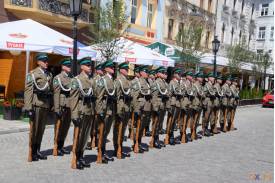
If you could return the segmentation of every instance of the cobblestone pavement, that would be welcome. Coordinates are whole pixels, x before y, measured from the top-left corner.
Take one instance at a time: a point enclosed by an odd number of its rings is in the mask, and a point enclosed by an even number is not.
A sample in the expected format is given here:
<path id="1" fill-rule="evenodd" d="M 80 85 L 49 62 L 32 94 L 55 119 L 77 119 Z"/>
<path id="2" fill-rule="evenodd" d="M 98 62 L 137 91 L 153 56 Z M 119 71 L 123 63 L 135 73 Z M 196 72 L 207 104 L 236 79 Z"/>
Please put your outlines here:
<path id="1" fill-rule="evenodd" d="M 91 168 L 80 171 L 70 169 L 70 155 L 62 157 L 54 157 L 50 155 L 52 151 L 53 142 L 53 128 L 46 129 L 43 141 L 42 148 L 48 156 L 48 160 L 31 163 L 27 163 L 28 139 L 28 132 L 15 133 L 0 135 L 0 183 L 33 182 L 66 183 L 75 182 L 117 182 L 121 183 L 160 182 L 172 183 L 174 182 L 205 183 L 209 182 L 214 183 L 230 183 L 234 182 L 238 183 L 249 182 L 273 182 L 273 177 L 274 165 L 273 156 L 274 122 L 273 109 L 257 107 L 242 108 L 238 109 L 236 116 L 236 126 L 238 130 L 195 141 L 196 142 L 173 146 L 168 146 L 159 150 L 151 148 L 149 152 L 142 154 L 131 154 L 130 158 L 112 161 L 107 165 L 98 165 L 95 163 L 96 157 L 96 150 L 89 151 L 85 151 L 86 158 L 91 164 Z M 66 145 L 70 145 L 72 141 L 72 129 L 71 127 Z M 124 145 L 130 147 L 131 143 L 129 139 Z M 107 149 L 112 150 L 112 143 L 109 142 Z M 145 142 L 149 142 L 149 138 L 145 138 Z"/>

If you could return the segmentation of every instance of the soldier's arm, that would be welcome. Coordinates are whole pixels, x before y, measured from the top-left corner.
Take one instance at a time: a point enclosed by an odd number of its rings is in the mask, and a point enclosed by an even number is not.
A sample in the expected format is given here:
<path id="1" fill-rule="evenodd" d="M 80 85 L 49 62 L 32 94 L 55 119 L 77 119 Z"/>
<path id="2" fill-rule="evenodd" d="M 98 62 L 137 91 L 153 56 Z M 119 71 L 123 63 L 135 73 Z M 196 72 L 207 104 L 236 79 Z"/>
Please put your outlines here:
<path id="1" fill-rule="evenodd" d="M 76 80 L 77 79 L 72 79 L 71 83 L 70 100 L 71 116 L 72 119 L 78 119 L 79 117 L 79 115 L 78 106 L 80 93 L 78 83 Z"/>
<path id="2" fill-rule="evenodd" d="M 27 75 L 27 79 L 25 84 L 24 95 L 24 110 L 28 111 L 32 110 L 33 94 L 33 82 L 31 74 L 30 73 Z"/>
<path id="3" fill-rule="evenodd" d="M 60 111 L 60 95 L 61 89 L 59 84 L 58 79 L 56 76 L 53 80 L 53 86 L 54 96 L 53 94 L 54 102 L 54 112 L 59 113 Z"/>

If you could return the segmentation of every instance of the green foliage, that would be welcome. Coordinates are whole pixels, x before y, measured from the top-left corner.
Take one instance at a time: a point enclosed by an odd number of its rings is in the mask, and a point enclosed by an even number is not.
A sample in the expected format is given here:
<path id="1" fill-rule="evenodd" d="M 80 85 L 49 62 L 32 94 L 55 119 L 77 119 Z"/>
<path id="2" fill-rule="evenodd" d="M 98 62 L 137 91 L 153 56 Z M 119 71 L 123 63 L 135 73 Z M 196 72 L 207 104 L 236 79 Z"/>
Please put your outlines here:
<path id="1" fill-rule="evenodd" d="M 246 88 L 240 91 L 240 98 L 243 99 L 258 99 L 263 97 L 264 95 L 263 91 L 262 90 L 258 90 L 257 88 L 250 89 Z"/>
<path id="2" fill-rule="evenodd" d="M 100 47 L 100 51 L 102 56 L 107 60 L 112 59 L 115 55 L 119 53 L 118 45 L 119 41 L 119 38 L 124 34 L 127 29 L 128 25 L 128 17 L 125 12 L 126 7 L 124 7 L 124 4 L 122 0 L 118 0 L 113 3 L 108 2 L 105 6 L 95 9 L 93 9 L 95 17 L 95 23 L 90 26 L 90 31 L 92 34 L 94 39 L 92 43 L 93 44 L 98 44 L 98 47 Z"/>
<path id="3" fill-rule="evenodd" d="M 202 54 L 201 40 L 203 33 L 203 25 L 191 24 L 190 25 L 183 27 L 183 28 L 178 34 L 176 38 L 177 45 L 181 47 L 182 49 L 181 55 L 181 59 L 185 64 L 185 66 L 187 69 L 195 66 L 199 61 L 200 54 Z"/>

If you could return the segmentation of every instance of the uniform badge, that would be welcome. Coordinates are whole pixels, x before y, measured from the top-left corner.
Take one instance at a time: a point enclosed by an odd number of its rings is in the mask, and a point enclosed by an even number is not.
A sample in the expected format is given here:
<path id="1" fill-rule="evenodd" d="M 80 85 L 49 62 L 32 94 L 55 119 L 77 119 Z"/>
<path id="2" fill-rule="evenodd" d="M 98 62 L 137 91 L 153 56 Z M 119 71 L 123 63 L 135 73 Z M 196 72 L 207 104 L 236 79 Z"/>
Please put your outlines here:
<path id="1" fill-rule="evenodd" d="M 98 80 L 97 81 L 97 86 L 101 88 L 104 86 L 104 82 L 102 78 Z"/>
<path id="2" fill-rule="evenodd" d="M 56 85 L 54 86 L 58 85 L 58 80 L 55 78 L 53 81 L 53 85 Z"/>
<path id="3" fill-rule="evenodd" d="M 78 80 L 72 80 L 71 85 L 72 90 L 73 89 L 77 89 L 79 85 L 77 81 Z"/>
<path id="4" fill-rule="evenodd" d="M 28 83 L 32 81 L 32 77 L 31 74 L 28 74 L 27 77 L 27 81 Z"/>

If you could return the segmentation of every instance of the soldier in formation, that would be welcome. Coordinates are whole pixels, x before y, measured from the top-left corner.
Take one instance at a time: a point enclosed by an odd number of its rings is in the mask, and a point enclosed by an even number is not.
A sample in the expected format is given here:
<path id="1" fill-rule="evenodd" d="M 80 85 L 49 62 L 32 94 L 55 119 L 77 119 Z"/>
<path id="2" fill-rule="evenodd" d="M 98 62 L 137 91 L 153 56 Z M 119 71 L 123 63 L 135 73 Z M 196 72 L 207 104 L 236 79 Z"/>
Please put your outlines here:
<path id="1" fill-rule="evenodd" d="M 48 54 L 37 54 L 36 58 L 38 67 L 31 71 L 27 76 L 25 89 L 24 108 L 30 119 L 29 150 L 28 161 L 37 161 L 41 159 L 48 159 L 40 151 L 43 134 L 47 121 L 47 117 L 52 108 L 56 115 L 56 121 L 54 131 L 54 139 L 53 156 L 60 156 L 71 153 L 63 147 L 72 120 L 74 127 L 71 168 L 76 169 L 82 169 L 91 166 L 84 158 L 84 150 L 93 148 L 97 146 L 97 164 L 106 163 L 115 159 L 106 153 L 107 138 L 112 127 L 114 152 L 113 156 L 120 159 L 131 155 L 123 150 L 123 140 L 128 127 L 128 136 L 133 142 L 132 148 L 134 153 L 142 153 L 149 150 L 142 142 L 143 136 L 151 137 L 148 147 L 160 149 L 166 145 L 172 145 L 190 142 L 201 137 L 196 129 L 202 124 L 202 136 L 211 136 L 218 133 L 235 130 L 234 118 L 239 99 L 238 79 L 230 76 L 225 77 L 221 75 L 215 76 L 212 72 L 206 75 L 201 72 L 194 73 L 190 71 L 184 72 L 178 68 L 172 69 L 172 79 L 167 82 L 167 70 L 163 67 L 151 69 L 144 65 L 134 67 L 135 77 L 131 80 L 128 74 L 129 65 L 125 62 L 117 64 L 118 71 L 115 75 L 115 65 L 111 60 L 97 65 L 93 74 L 91 57 L 87 57 L 78 61 L 81 73 L 73 78 L 70 73 L 72 59 L 66 58 L 61 61 L 61 73 L 54 77 L 47 71 L 48 63 Z M 160 135 L 163 131 L 164 126 L 166 127 L 164 143 L 160 140 Z M 174 132 L 179 128 L 180 138 L 175 137 Z M 91 142 L 87 143 L 89 137 Z"/>

